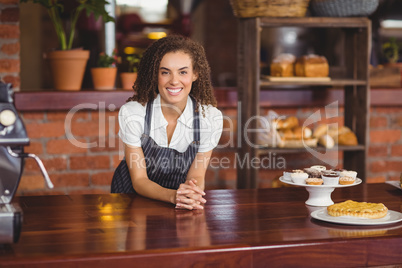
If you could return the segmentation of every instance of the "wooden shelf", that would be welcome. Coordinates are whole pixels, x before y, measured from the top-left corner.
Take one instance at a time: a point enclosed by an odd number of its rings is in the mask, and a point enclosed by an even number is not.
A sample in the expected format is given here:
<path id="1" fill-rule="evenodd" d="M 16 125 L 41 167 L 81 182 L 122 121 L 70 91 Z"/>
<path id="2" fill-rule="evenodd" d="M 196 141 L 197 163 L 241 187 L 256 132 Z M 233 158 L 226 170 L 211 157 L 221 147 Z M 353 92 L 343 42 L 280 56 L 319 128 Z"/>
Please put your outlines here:
<path id="1" fill-rule="evenodd" d="M 329 81 L 269 81 L 263 78 L 260 81 L 260 86 L 264 87 L 279 86 L 330 86 L 334 87 L 355 86 L 366 86 L 368 82 L 368 81 L 364 80 L 346 79 L 333 79 Z"/>
<path id="2" fill-rule="evenodd" d="M 371 22 L 367 17 L 349 18 L 307 17 L 299 18 L 283 18 L 260 17 L 239 19 L 238 40 L 238 56 L 237 73 L 238 100 L 243 105 L 240 116 L 241 122 L 246 122 L 251 118 L 259 116 L 261 103 L 260 98 L 262 90 L 279 89 L 294 89 L 303 90 L 323 87 L 342 89 L 344 97 L 344 125 L 350 128 L 355 133 L 360 144 L 356 146 L 340 146 L 331 150 L 343 152 L 343 168 L 357 171 L 364 180 L 366 176 L 367 164 L 366 166 L 367 152 L 370 90 L 369 85 L 369 63 L 371 35 Z M 339 44 L 342 52 L 338 56 L 340 65 L 330 66 L 331 81 L 267 81 L 261 74 L 261 51 L 262 35 L 266 34 L 263 27 L 299 27 L 322 28 L 330 32 L 335 28 L 340 30 Z M 264 147 L 256 148 L 252 146 L 243 146 L 238 148 L 238 154 L 241 159 L 248 157 L 252 159 L 268 152 L 283 153 L 302 153 L 309 152 L 304 148 L 270 148 Z M 258 171 L 251 168 L 243 168 L 237 167 L 237 188 L 257 188 Z M 246 127 L 253 129 L 257 128 L 257 123 L 253 122 L 248 125 L 238 124 L 238 134 L 247 131 Z M 257 133 L 251 133 L 248 138 L 251 144 L 257 144 Z M 328 149 L 321 147 L 313 149 L 320 152 L 326 151 Z M 328 53 L 335 56 L 336 51 L 329 49 Z M 247 144 L 243 136 L 240 144 Z"/>

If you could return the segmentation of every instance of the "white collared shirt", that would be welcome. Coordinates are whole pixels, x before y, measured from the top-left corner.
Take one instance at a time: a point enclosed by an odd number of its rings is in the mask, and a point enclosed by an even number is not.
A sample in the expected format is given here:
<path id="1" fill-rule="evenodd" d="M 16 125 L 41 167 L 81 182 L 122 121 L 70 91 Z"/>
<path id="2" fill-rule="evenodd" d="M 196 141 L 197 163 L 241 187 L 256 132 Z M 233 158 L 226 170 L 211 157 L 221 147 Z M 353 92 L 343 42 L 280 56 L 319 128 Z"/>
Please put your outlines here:
<path id="1" fill-rule="evenodd" d="M 150 136 L 159 146 L 171 148 L 181 152 L 186 151 L 190 143 L 194 140 L 193 132 L 193 104 L 190 97 L 187 98 L 187 103 L 183 112 L 177 120 L 177 124 L 170 142 L 168 143 L 166 128 L 168 124 L 162 112 L 160 96 L 159 94 L 153 103 L 153 107 L 151 123 Z M 119 136 L 125 144 L 136 147 L 141 147 L 141 143 L 140 139 L 144 131 L 144 123 L 146 111 L 146 107 L 135 101 L 126 102 L 120 109 L 119 114 Z M 211 150 L 216 147 L 222 134 L 223 122 L 222 113 L 215 107 L 210 105 L 204 106 L 205 114 L 204 118 L 201 106 L 199 107 L 200 115 L 200 143 L 199 152 L 206 152 Z"/>

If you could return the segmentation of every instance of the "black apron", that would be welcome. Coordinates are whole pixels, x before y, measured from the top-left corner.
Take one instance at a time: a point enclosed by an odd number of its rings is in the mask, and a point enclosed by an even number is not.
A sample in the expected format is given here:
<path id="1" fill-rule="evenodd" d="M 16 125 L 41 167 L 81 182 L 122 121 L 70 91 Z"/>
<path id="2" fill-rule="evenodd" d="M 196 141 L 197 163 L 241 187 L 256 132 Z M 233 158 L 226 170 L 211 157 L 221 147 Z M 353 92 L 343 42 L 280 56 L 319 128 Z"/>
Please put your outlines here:
<path id="1" fill-rule="evenodd" d="M 187 174 L 192 163 L 198 151 L 200 143 L 200 129 L 199 114 L 196 110 L 196 101 L 191 97 L 193 104 L 194 115 L 193 126 L 193 135 L 194 139 L 185 152 L 181 153 L 174 149 L 158 146 L 154 140 L 149 136 L 150 130 L 153 107 L 153 101 L 148 102 L 146 109 L 144 132 L 141 138 L 141 146 L 144 153 L 148 178 L 158 184 L 165 188 L 174 189 L 178 189 L 180 185 L 186 181 Z M 111 186 L 111 193 L 135 193 L 126 160 L 124 158 L 115 170 Z"/>

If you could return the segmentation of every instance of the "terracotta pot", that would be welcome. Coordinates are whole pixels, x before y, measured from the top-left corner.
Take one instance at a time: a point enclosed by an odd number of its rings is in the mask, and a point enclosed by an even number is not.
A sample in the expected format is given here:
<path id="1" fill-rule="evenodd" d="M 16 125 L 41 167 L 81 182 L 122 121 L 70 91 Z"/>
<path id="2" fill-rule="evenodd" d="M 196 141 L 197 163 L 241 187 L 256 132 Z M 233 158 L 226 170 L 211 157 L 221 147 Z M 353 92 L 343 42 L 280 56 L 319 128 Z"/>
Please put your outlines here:
<path id="1" fill-rule="evenodd" d="M 122 87 L 122 89 L 127 90 L 132 90 L 133 85 L 136 80 L 137 76 L 137 73 L 129 72 L 123 72 L 119 74 L 121 75 L 120 76 Z"/>
<path id="2" fill-rule="evenodd" d="M 91 68 L 91 72 L 94 88 L 94 89 L 99 90 L 111 90 L 115 89 L 115 85 L 117 73 L 117 68 L 115 67 L 109 67 L 111 68 L 105 67 L 97 67 L 95 68 Z"/>
<path id="3" fill-rule="evenodd" d="M 59 51 L 53 51 L 49 52 L 44 55 L 48 61 L 50 66 L 51 71 L 53 80 L 53 85 L 54 89 L 59 90 L 67 90 L 71 91 L 75 90 L 80 90 L 81 88 L 86 66 L 90 54 L 89 50 L 61 50 Z"/>

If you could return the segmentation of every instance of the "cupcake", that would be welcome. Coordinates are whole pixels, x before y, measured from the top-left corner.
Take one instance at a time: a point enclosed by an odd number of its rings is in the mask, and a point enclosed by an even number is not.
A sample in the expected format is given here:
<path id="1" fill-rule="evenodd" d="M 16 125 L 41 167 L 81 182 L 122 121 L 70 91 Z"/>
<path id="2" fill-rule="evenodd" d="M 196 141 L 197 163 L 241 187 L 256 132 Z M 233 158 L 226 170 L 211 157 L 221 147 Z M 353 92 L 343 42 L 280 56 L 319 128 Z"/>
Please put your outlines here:
<path id="1" fill-rule="evenodd" d="M 340 177 L 339 180 L 339 184 L 344 185 L 349 185 L 354 183 L 355 182 L 355 178 L 346 176 L 342 176 L 344 177 Z"/>
<path id="2" fill-rule="evenodd" d="M 346 171 L 345 169 L 331 169 L 331 171 L 336 172 L 339 176 L 341 172 Z"/>
<path id="3" fill-rule="evenodd" d="M 326 170 L 326 167 L 321 165 L 314 165 L 309 168 L 311 168 L 315 169 L 321 172 Z"/>
<path id="4" fill-rule="evenodd" d="M 296 173 L 291 173 L 291 177 L 293 182 L 297 184 L 305 184 L 306 182 L 307 177 L 308 179 L 308 174 L 303 172 L 303 173 L 298 172 Z"/>
<path id="5" fill-rule="evenodd" d="M 307 180 L 306 178 L 306 183 L 309 185 L 322 185 L 323 183 L 323 179 L 319 178 L 308 178 Z"/>
<path id="6" fill-rule="evenodd" d="M 292 181 L 291 175 L 292 173 L 292 171 L 284 171 L 283 174 L 283 178 L 286 180 Z"/>
<path id="7" fill-rule="evenodd" d="M 338 174 L 335 172 L 323 172 L 321 177 L 322 177 L 324 186 L 325 185 L 338 185 L 339 183 L 339 174 Z"/>
<path id="8" fill-rule="evenodd" d="M 321 172 L 319 170 L 312 168 L 304 168 L 304 172 L 308 174 L 309 176 L 309 178 L 320 178 L 321 176 Z"/>
<path id="9" fill-rule="evenodd" d="M 344 170 L 346 171 L 341 171 L 340 174 L 341 177 L 351 177 L 355 179 L 356 179 L 357 175 L 357 172 L 355 171 L 350 171 Z"/>

